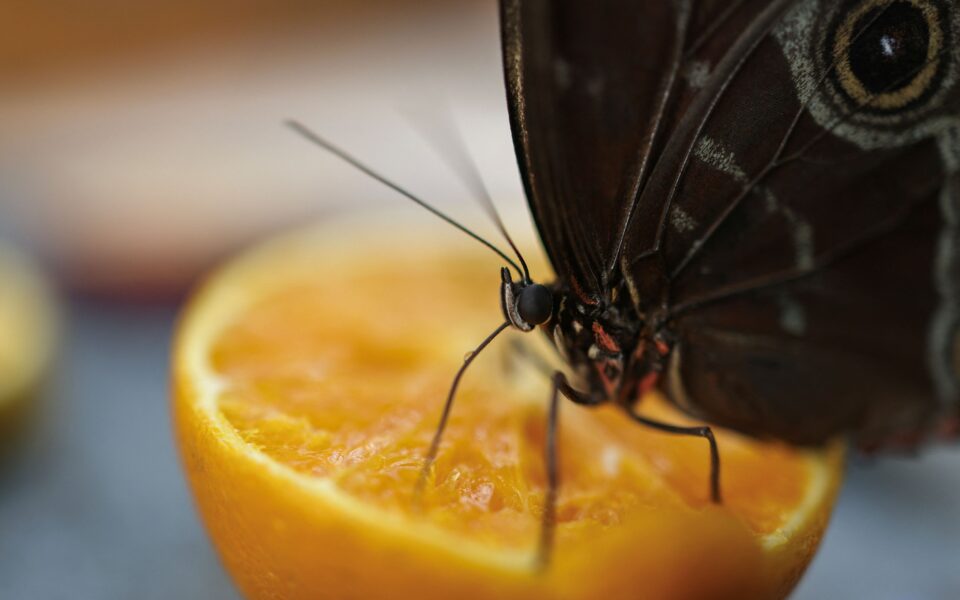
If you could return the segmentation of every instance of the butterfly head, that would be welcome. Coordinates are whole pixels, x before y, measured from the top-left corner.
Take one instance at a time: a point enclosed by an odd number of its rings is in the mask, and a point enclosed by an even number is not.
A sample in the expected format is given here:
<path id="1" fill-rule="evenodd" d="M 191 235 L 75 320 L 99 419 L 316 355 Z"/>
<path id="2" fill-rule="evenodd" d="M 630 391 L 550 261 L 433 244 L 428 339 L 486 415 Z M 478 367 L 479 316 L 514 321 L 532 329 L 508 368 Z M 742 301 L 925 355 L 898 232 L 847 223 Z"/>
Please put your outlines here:
<path id="1" fill-rule="evenodd" d="M 512 326 L 522 331 L 531 331 L 534 327 L 548 322 L 553 315 L 554 309 L 554 293 L 549 287 L 527 280 L 513 282 L 508 268 L 502 268 L 501 273 L 501 305 L 505 316 Z"/>

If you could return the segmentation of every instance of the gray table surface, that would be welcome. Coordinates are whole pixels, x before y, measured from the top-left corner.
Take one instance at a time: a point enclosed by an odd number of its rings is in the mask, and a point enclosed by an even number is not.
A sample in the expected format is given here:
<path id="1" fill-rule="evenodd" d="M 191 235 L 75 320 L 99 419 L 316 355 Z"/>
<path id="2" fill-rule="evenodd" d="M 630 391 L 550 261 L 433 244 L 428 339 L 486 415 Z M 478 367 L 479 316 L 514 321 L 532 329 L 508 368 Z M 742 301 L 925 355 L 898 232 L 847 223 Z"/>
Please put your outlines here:
<path id="1" fill-rule="evenodd" d="M 238 596 L 219 564 L 196 517 L 178 465 L 171 438 L 167 394 L 167 355 L 175 310 L 78 301 L 67 306 L 61 367 L 44 400 L 46 409 L 26 445 L 0 468 L 0 598 L 5 600 L 90 599 L 226 599 Z M 862 598 L 899 600 L 960 598 L 960 450 L 931 451 L 919 460 L 890 460 L 870 465 L 853 465 L 825 545 L 793 598 L 799 599 Z"/>

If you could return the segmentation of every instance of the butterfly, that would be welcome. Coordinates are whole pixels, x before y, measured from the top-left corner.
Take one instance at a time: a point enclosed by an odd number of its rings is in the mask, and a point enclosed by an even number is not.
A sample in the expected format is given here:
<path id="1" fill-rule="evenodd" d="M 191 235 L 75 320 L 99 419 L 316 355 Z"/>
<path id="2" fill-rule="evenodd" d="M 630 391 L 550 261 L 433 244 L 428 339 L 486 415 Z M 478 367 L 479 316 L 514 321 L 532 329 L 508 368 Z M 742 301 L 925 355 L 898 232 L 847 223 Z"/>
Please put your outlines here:
<path id="1" fill-rule="evenodd" d="M 960 438 L 960 5 L 951 0 L 679 0 L 658 2 L 547 0 L 502 0 L 500 5 L 503 60 L 510 124 L 526 198 L 557 279 L 536 284 L 518 251 L 519 265 L 502 251 L 302 127 L 303 134 L 492 247 L 518 273 L 502 270 L 501 298 L 505 321 L 465 359 L 455 378 L 419 481 L 421 488 L 435 457 L 460 379 L 475 356 L 503 330 L 544 331 L 570 368 L 554 373 L 546 452 L 548 487 L 540 545 L 544 557 L 550 552 L 558 480 L 555 432 L 559 397 L 587 405 L 615 403 L 640 424 L 677 434 L 698 436 L 710 443 L 710 497 L 720 502 L 720 454 L 710 426 L 728 427 L 753 436 L 812 446 L 844 434 L 862 449 L 915 448 L 933 438 Z M 636 410 L 644 392 L 656 388 L 686 412 L 710 425 L 682 427 L 645 418 Z"/>

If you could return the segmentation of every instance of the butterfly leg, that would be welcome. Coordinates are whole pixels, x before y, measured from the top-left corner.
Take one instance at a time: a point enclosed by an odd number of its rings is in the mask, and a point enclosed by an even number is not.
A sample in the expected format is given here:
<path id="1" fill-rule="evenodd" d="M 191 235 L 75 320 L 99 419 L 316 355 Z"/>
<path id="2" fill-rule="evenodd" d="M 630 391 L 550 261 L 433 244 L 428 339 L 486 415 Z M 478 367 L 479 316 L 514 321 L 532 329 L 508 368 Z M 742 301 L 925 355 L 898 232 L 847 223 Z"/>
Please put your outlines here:
<path id="1" fill-rule="evenodd" d="M 476 349 L 466 355 L 463 363 L 457 372 L 450 387 L 440 418 L 420 471 L 414 490 L 414 506 L 419 507 L 427 481 L 439 451 L 441 440 L 446 428 L 460 381 L 466 371 L 475 358 L 502 332 L 510 326 L 510 322 L 505 322 L 500 325 L 479 344 Z"/>
<path id="2" fill-rule="evenodd" d="M 548 412 L 545 449 L 545 467 L 547 478 L 547 487 L 542 516 L 537 558 L 539 567 L 544 568 L 548 565 L 552 551 L 556 521 L 556 504 L 559 486 L 557 451 L 557 436 L 559 400 L 561 394 L 575 403 L 585 405 L 596 405 L 602 403 L 605 398 L 580 392 L 571 386 L 562 372 L 558 371 L 552 375 L 552 389 Z"/>
<path id="3" fill-rule="evenodd" d="M 720 489 L 720 457 L 717 443 L 711 427 L 707 426 L 683 427 L 660 422 L 640 415 L 633 410 L 626 411 L 633 420 L 645 426 L 661 431 L 672 434 L 694 436 L 705 438 L 708 442 L 710 450 L 710 487 L 711 501 L 716 504 L 720 504 L 722 500 Z"/>

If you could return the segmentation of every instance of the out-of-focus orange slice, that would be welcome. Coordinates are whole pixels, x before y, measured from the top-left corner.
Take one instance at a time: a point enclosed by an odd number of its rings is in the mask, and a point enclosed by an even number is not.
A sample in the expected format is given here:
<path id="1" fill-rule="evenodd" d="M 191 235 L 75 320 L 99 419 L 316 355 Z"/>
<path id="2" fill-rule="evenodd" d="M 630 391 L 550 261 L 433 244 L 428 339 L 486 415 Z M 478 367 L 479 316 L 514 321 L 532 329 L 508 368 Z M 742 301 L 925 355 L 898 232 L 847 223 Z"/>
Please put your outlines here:
<path id="1" fill-rule="evenodd" d="M 29 400 L 38 389 L 48 369 L 53 354 L 56 325 L 56 312 L 49 286 L 29 259 L 9 245 L 0 242 L 0 448 L 11 437 L 29 406 Z"/>
<path id="2" fill-rule="evenodd" d="M 825 527 L 841 477 L 841 450 L 803 451 L 720 432 L 724 506 L 712 507 L 707 500 L 708 453 L 703 440 L 671 437 L 640 428 L 614 410 L 562 405 L 560 435 L 561 478 L 556 545 L 548 570 L 535 568 L 535 550 L 544 491 L 543 448 L 548 381 L 512 351 L 510 339 L 498 339 L 467 372 L 421 513 L 413 509 L 412 490 L 450 381 L 466 352 L 500 322 L 497 258 L 466 242 L 431 231 L 419 237 L 346 225 L 282 238 L 244 256 L 221 271 L 195 296 L 180 325 L 173 358 L 174 411 L 181 454 L 203 519 L 225 564 L 240 588 L 250 598 L 773 598 L 788 593 L 812 557 Z M 658 396 L 643 399 L 647 414 L 687 423 Z M 534 344 L 541 334 L 508 334 Z"/>

